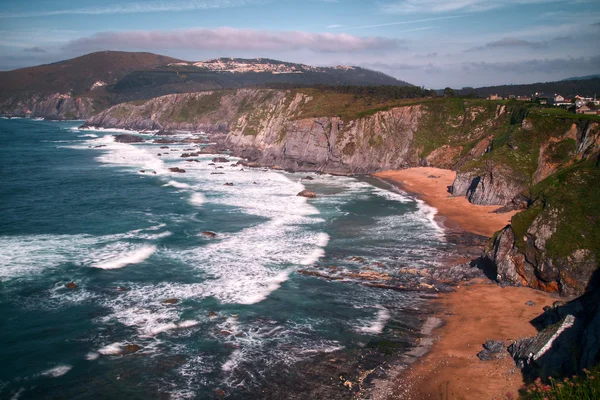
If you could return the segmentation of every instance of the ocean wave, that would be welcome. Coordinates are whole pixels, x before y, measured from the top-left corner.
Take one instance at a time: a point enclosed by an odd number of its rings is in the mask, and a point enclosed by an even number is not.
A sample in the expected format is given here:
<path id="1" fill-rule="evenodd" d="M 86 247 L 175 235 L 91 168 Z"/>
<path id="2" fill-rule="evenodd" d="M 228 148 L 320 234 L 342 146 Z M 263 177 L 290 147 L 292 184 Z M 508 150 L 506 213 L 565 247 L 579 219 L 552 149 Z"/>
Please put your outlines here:
<path id="1" fill-rule="evenodd" d="M 359 327 L 355 330 L 358 332 L 368 334 L 381 334 L 387 322 L 390 318 L 390 312 L 386 309 L 383 308 L 378 311 L 375 319 L 369 322 L 367 325 Z"/>
<path id="2" fill-rule="evenodd" d="M 41 373 L 41 375 L 54 378 L 63 376 L 64 375 L 69 372 L 72 368 L 72 366 L 68 365 L 59 365 L 55 367 Z"/>
<path id="3" fill-rule="evenodd" d="M 149 258 L 157 249 L 157 247 L 153 245 L 145 245 L 128 252 L 123 255 L 100 262 L 92 265 L 92 267 L 102 269 L 115 269 L 122 268 L 128 265 L 133 264 L 137 264 L 142 262 Z"/>

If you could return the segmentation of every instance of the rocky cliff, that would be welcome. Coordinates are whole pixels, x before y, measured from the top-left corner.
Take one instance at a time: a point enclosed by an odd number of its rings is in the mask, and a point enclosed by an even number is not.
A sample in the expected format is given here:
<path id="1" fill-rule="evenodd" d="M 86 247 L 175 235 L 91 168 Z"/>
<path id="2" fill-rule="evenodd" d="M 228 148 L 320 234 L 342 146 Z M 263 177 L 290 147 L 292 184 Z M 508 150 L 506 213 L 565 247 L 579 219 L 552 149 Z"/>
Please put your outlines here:
<path id="1" fill-rule="evenodd" d="M 233 91 L 216 91 L 162 96 L 154 99 L 117 105 L 89 119 L 86 126 L 140 130 L 172 130 L 203 131 L 213 135 L 221 147 L 256 164 L 296 170 L 308 170 L 342 174 L 366 174 L 382 170 L 427 165 L 457 170 L 457 177 L 450 190 L 454 196 L 465 196 L 475 204 L 499 205 L 499 210 L 526 209 L 513 218 L 512 224 L 494 236 L 486 251 L 486 257 L 497 266 L 497 279 L 507 284 L 524 285 L 568 295 L 580 294 L 596 267 L 600 254 L 600 204 L 598 156 L 600 149 L 600 124 L 592 118 L 515 102 L 506 104 L 480 100 L 442 99 L 380 103 L 314 90 L 291 90 L 241 89 Z"/>
<path id="2" fill-rule="evenodd" d="M 16 98 L 10 98 L 0 103 L 0 112 L 6 116 L 17 117 L 22 117 L 43 118 L 57 120 L 86 119 L 92 116 L 94 112 L 94 104 L 92 98 L 82 97 L 73 97 L 69 94 L 63 94 L 57 93 L 51 95 L 43 96 L 35 95 L 24 100 L 20 100 Z"/>
<path id="3" fill-rule="evenodd" d="M 236 154 L 259 164 L 297 170 L 310 170 L 345 174 L 354 173 L 370 173 L 378 170 L 399 168 L 417 164 L 417 156 L 410 153 L 413 136 L 418 126 L 422 113 L 420 105 L 394 108 L 377 112 L 363 118 L 343 119 L 339 116 L 317 116 L 309 112 L 316 99 L 309 94 L 289 91 L 242 89 L 228 92 L 208 92 L 163 96 L 143 103 L 129 103 L 116 106 L 88 120 L 86 126 L 140 130 L 182 130 L 212 133 L 227 133 L 224 144 Z"/>

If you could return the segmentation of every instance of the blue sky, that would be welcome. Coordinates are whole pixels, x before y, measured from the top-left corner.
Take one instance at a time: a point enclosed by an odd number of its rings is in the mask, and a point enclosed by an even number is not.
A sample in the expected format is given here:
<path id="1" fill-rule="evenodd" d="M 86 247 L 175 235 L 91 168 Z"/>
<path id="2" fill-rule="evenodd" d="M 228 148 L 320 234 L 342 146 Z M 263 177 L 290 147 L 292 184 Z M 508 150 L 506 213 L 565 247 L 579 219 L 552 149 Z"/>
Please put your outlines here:
<path id="1" fill-rule="evenodd" d="M 568 77 L 600 73 L 600 1 L 596 0 L 347 0 L 80 0 L 3 0 L 0 12 L 0 69 L 5 70 L 61 60 L 99 50 L 149 51 L 187 60 L 202 60 L 218 57 L 266 57 L 315 65 L 357 65 L 378 70 L 415 84 L 433 88 L 475 86 L 556 80 Z"/>

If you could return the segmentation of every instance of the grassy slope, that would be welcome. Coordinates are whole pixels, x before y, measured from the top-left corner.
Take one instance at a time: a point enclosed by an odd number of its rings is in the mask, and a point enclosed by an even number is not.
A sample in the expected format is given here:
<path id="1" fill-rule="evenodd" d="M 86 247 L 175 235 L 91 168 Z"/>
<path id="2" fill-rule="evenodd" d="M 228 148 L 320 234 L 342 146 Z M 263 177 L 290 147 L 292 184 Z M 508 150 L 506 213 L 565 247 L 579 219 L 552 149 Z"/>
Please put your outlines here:
<path id="1" fill-rule="evenodd" d="M 525 250 L 523 238 L 534 219 L 541 214 L 549 219 L 551 210 L 558 210 L 557 219 L 558 223 L 556 232 L 547 243 L 548 256 L 553 259 L 564 259 L 579 248 L 589 249 L 595 254 L 596 259 L 600 259 L 600 184 L 600 169 L 595 158 L 578 162 L 557 172 L 531 188 L 530 194 L 535 201 L 532 207 L 516 215 L 512 220 L 512 225 L 517 238 L 517 245 L 520 249 Z"/>

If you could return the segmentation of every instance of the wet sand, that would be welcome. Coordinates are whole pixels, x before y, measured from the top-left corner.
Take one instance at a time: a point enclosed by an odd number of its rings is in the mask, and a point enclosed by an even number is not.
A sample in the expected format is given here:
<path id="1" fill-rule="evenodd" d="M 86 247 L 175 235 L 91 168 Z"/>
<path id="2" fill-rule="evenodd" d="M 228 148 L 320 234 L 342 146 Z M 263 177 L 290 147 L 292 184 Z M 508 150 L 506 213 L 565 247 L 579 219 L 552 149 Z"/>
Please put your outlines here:
<path id="1" fill-rule="evenodd" d="M 465 196 L 455 197 L 448 192 L 448 187 L 452 185 L 456 175 L 455 171 L 441 169 L 429 167 L 421 167 L 402 170 L 385 171 L 374 174 L 375 177 L 385 180 L 398 186 L 402 189 L 413 194 L 438 210 L 438 220 L 448 229 L 458 228 L 473 233 L 489 237 L 509 223 L 516 211 L 500 214 L 492 213 L 501 206 L 488 206 L 476 205 L 469 203 Z"/>

